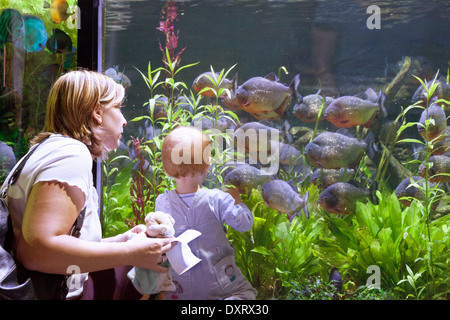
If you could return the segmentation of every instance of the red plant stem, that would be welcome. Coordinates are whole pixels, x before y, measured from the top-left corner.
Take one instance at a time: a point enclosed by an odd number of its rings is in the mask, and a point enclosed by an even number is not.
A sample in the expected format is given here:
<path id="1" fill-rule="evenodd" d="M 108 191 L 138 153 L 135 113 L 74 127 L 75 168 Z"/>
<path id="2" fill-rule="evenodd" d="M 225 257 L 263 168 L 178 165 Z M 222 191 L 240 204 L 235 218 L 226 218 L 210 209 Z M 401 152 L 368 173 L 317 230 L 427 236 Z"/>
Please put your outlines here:
<path id="1" fill-rule="evenodd" d="M 175 50 L 178 46 L 179 31 L 175 32 L 174 21 L 178 20 L 178 16 L 177 7 L 173 1 L 168 1 L 165 5 L 162 10 L 162 17 L 164 20 L 160 21 L 160 25 L 157 29 L 164 33 L 166 38 L 165 48 L 169 51 L 169 55 L 172 62 L 176 60 L 178 65 L 180 59 L 180 54 L 186 49 L 184 48 L 176 54 Z M 160 49 L 164 54 L 165 52 L 160 43 Z M 164 59 L 167 63 L 165 56 Z"/>
<path id="2" fill-rule="evenodd" d="M 130 154 L 133 159 L 133 161 L 137 159 L 138 163 L 137 169 L 132 179 L 130 189 L 130 194 L 132 197 L 132 208 L 134 215 L 134 219 L 135 220 L 131 221 L 132 226 L 136 225 L 140 223 L 144 223 L 146 213 L 145 209 L 150 199 L 151 193 L 150 191 L 151 189 L 146 180 L 145 176 L 150 167 L 144 168 L 145 162 L 145 154 L 142 152 L 140 147 L 143 140 L 143 138 L 140 140 L 132 137 L 132 141 L 133 149 L 135 152 L 135 157 Z"/>

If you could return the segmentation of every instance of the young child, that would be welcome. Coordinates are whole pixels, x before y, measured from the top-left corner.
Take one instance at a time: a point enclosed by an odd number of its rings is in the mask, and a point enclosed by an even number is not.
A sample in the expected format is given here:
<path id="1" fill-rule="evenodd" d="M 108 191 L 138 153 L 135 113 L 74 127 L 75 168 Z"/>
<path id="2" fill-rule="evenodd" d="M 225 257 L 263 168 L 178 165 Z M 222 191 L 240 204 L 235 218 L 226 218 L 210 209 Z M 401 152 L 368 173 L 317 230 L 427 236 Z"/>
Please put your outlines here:
<path id="1" fill-rule="evenodd" d="M 210 141 L 201 131 L 193 127 L 177 127 L 167 135 L 162 144 L 162 161 L 165 172 L 176 180 L 176 190 L 166 191 L 157 197 L 154 211 L 161 211 L 169 214 L 174 218 L 175 237 L 190 229 L 201 231 L 201 236 L 188 243 L 192 251 L 201 261 L 189 270 L 181 275 L 172 272 L 172 280 L 176 288 L 175 292 L 167 292 L 164 297 L 169 300 L 176 299 L 241 299 L 250 300 L 256 298 L 256 291 L 237 267 L 234 259 L 235 253 L 226 236 L 225 223 L 237 231 L 242 232 L 250 230 L 253 222 L 253 215 L 246 205 L 242 203 L 238 189 L 230 190 L 230 194 L 217 189 L 210 189 L 200 188 L 209 170 L 210 162 Z"/>

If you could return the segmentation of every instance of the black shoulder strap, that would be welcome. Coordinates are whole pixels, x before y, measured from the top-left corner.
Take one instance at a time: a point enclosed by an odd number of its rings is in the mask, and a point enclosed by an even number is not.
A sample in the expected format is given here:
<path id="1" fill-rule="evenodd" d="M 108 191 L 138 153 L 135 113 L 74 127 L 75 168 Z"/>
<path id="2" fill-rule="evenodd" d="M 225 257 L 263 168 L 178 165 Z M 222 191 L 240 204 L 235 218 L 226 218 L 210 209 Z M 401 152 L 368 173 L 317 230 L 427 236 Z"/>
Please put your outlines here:
<path id="1" fill-rule="evenodd" d="M 85 215 L 86 207 L 80 212 L 71 229 L 70 234 L 72 236 L 78 238 L 80 235 L 80 231 L 82 227 Z"/>
<path id="2" fill-rule="evenodd" d="M 14 172 L 10 178 L 7 184 L 7 186 L 5 190 L 5 195 L 6 193 L 8 188 L 15 183 L 19 176 L 21 172 L 27 161 L 43 141 L 44 141 L 49 138 L 47 137 L 41 141 L 41 143 L 40 143 L 32 148 L 27 154 L 27 155 L 22 158 L 19 163 Z"/>

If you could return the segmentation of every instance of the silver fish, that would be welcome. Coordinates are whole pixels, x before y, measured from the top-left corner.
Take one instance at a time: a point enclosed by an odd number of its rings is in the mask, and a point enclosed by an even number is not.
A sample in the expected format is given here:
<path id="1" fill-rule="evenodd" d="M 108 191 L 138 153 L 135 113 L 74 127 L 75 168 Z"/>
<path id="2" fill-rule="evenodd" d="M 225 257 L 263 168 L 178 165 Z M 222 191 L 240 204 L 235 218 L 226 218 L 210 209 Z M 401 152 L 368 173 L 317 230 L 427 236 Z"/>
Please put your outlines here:
<path id="1" fill-rule="evenodd" d="M 199 92 L 206 88 L 211 88 L 215 90 L 206 90 L 201 93 L 202 96 L 215 97 L 218 92 L 213 92 L 222 89 L 226 89 L 231 90 L 233 83 L 233 81 L 237 81 L 238 74 L 236 73 L 232 80 L 226 79 L 228 78 L 224 78 L 219 85 L 219 88 L 216 88 L 213 81 L 217 82 L 220 73 L 216 72 L 214 75 L 212 72 L 204 72 L 197 77 L 194 81 L 192 87 L 196 92 Z M 222 99 L 226 97 L 226 92 L 221 95 Z"/>
<path id="2" fill-rule="evenodd" d="M 421 125 L 417 125 L 418 133 L 422 136 L 423 140 L 428 138 L 428 142 L 444 134 L 447 126 L 447 119 L 445 111 L 441 107 L 434 103 L 422 112 L 419 121 Z M 425 127 L 425 123 L 426 119 L 433 119 L 435 123 L 430 123 L 428 128 L 428 132 L 426 132 Z"/>
<path id="3" fill-rule="evenodd" d="M 385 96 L 380 90 L 379 98 L 377 102 L 373 102 L 369 100 L 364 100 L 355 96 L 342 96 L 333 101 L 325 110 L 324 117 L 327 121 L 340 128 L 348 128 L 362 125 L 369 128 L 376 115 L 379 111 L 386 115 L 387 113 L 384 108 L 384 102 Z"/>
<path id="4" fill-rule="evenodd" d="M 346 168 L 355 168 L 363 156 L 366 151 L 371 159 L 373 158 L 375 152 L 373 148 L 374 138 L 373 134 L 369 133 L 364 141 L 336 132 L 323 132 L 316 137 L 309 143 L 305 146 L 305 154 L 307 159 L 315 166 L 319 168 L 333 169 Z"/>
<path id="5" fill-rule="evenodd" d="M 239 147 L 238 151 L 242 152 L 244 148 L 248 152 L 249 150 L 256 151 L 267 151 L 269 154 L 271 151 L 271 140 L 279 141 L 279 138 L 282 133 L 281 131 L 272 127 L 263 124 L 259 122 L 247 122 L 235 130 L 233 138 L 235 142 L 235 144 Z"/>
<path id="6" fill-rule="evenodd" d="M 433 164 L 428 171 L 428 177 L 430 177 L 429 182 L 450 182 L 450 157 L 445 155 L 432 155 L 428 160 L 428 162 Z M 419 176 L 425 177 L 426 172 L 426 168 L 425 164 L 420 164 L 418 172 Z"/>
<path id="7" fill-rule="evenodd" d="M 412 102 L 420 101 L 426 102 L 428 98 L 430 102 L 435 96 L 437 99 L 441 99 L 450 100 L 450 84 L 447 84 L 445 77 L 441 76 L 440 78 L 435 81 L 429 81 L 425 83 L 426 89 L 421 85 L 418 87 L 412 98 Z M 437 83 L 437 86 L 434 91 L 432 97 L 427 97 L 427 89 L 429 90 L 433 83 Z M 433 79 L 437 78 L 437 74 L 436 74 Z"/>
<path id="8" fill-rule="evenodd" d="M 329 186 L 320 194 L 318 202 L 324 209 L 331 213 L 343 214 L 347 214 L 355 212 L 356 206 L 356 201 L 362 201 L 369 197 L 371 194 L 369 190 L 364 190 L 350 183 L 344 182 L 339 182 Z"/>
<path id="9" fill-rule="evenodd" d="M 273 177 L 275 176 L 266 174 L 263 170 L 258 169 L 250 165 L 244 164 L 237 167 L 225 175 L 224 182 L 225 185 L 233 185 L 238 188 L 239 192 L 242 194 L 250 194 L 253 189 L 257 189 L 258 187 L 271 180 L 275 178 Z"/>
<path id="10" fill-rule="evenodd" d="M 307 202 L 309 195 L 308 190 L 304 196 L 300 196 L 298 192 L 288 183 L 283 180 L 275 179 L 264 184 L 261 189 L 261 194 L 267 205 L 271 208 L 281 213 L 285 213 L 288 217 L 290 222 L 298 214 L 303 210 L 306 217 L 309 218 L 309 214 L 307 206 Z"/>
<path id="11" fill-rule="evenodd" d="M 339 170 L 335 169 L 327 169 L 319 168 L 314 171 L 310 177 L 310 181 L 311 183 L 324 189 L 333 184 L 339 182 L 345 182 L 349 180 L 354 176 L 355 172 L 353 169 L 341 168 Z"/>
<path id="12" fill-rule="evenodd" d="M 297 90 L 300 83 L 300 74 L 296 75 L 289 86 L 283 84 L 278 82 L 278 79 L 273 72 L 265 77 L 255 77 L 248 80 L 240 86 L 237 89 L 235 93 L 235 101 L 241 108 L 243 110 L 251 114 L 258 120 L 265 119 L 283 119 L 285 116 L 290 105 L 293 96 L 299 104 L 301 101 L 301 97 Z"/>
<path id="13" fill-rule="evenodd" d="M 425 200 L 425 195 L 423 191 L 419 188 L 413 185 L 413 183 L 417 183 L 419 186 L 423 187 L 425 186 L 424 182 L 425 182 L 424 178 L 417 176 L 411 176 L 413 177 L 408 177 L 402 180 L 398 186 L 396 187 L 395 192 L 396 196 L 398 197 L 400 202 L 406 206 L 410 206 L 412 201 L 409 199 L 400 199 L 402 198 L 411 197 L 422 201 Z"/>
<path id="14" fill-rule="evenodd" d="M 321 114 L 318 121 L 324 120 L 324 112 L 326 109 L 334 100 L 332 97 L 323 97 L 318 94 L 312 94 L 304 97 L 302 102 L 294 105 L 293 110 L 293 115 L 302 121 L 307 123 L 316 122 L 318 116 L 321 109 L 322 108 Z M 323 107 L 321 106 L 323 102 Z"/>

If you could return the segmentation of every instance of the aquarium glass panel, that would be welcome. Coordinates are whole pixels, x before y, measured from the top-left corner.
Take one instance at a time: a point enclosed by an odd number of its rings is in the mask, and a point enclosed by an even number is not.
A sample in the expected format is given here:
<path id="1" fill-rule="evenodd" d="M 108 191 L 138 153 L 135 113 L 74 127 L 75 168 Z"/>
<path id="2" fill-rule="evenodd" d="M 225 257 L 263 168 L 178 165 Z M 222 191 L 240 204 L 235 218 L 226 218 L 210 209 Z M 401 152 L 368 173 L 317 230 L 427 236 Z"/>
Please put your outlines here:
<path id="1" fill-rule="evenodd" d="M 211 165 L 202 187 L 224 189 L 230 184 L 239 190 L 242 201 L 251 209 L 255 219 L 251 235 L 228 230 L 237 254 L 237 262 L 250 282 L 257 285 L 261 297 L 278 297 L 282 286 L 300 288 L 292 294 L 302 293 L 305 276 L 316 272 L 320 265 L 330 266 L 328 272 L 322 270 L 316 279 L 326 279 L 334 262 L 350 274 L 352 269 L 364 268 L 352 279 L 362 284 L 372 262 L 392 267 L 385 283 L 404 284 L 408 268 L 415 264 L 415 274 L 427 274 L 431 284 L 434 272 L 428 270 L 422 258 L 407 262 L 409 237 L 415 229 L 412 217 L 417 213 L 427 225 L 421 239 L 432 239 L 431 225 L 442 223 L 444 235 L 448 230 L 448 185 L 450 172 L 449 131 L 448 125 L 450 90 L 449 78 L 450 46 L 450 1 L 432 0 L 361 1 L 357 0 L 242 0 L 186 1 L 105 0 L 104 72 L 126 87 L 127 96 L 122 110 L 128 122 L 124 129 L 122 145 L 103 162 L 103 224 L 105 234 L 114 235 L 144 221 L 145 214 L 154 210 L 156 196 L 176 187 L 175 180 L 166 175 L 161 160 L 161 144 L 165 136 L 178 125 L 194 126 L 205 132 L 211 140 Z M 442 258 L 444 277 L 449 267 Z M 449 237 L 436 235 L 443 244 Z M 308 287 L 313 293 L 326 290 Z M 247 168 L 246 175 L 240 173 L 239 168 Z"/>
<path id="2" fill-rule="evenodd" d="M 0 118 L 1 167 L 4 173 L 11 169 L 11 164 L 15 163 L 15 157 L 20 158 L 28 149 L 28 141 L 42 130 L 45 119 L 46 100 L 50 87 L 57 77 L 68 70 L 77 69 L 77 31 L 79 27 L 79 10 L 76 0 L 32 0 L 26 1 L 16 0 L 0 1 L 0 70 L 1 75 Z"/>

